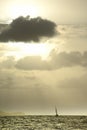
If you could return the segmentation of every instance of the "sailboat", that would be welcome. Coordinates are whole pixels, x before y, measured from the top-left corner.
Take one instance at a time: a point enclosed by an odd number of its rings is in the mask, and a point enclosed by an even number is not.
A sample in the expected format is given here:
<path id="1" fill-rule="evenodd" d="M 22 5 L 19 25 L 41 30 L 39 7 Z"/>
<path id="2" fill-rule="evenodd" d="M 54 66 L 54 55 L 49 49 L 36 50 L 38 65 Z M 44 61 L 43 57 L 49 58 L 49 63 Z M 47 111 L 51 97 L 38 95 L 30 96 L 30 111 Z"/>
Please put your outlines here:
<path id="1" fill-rule="evenodd" d="M 55 111 L 56 115 L 54 116 L 58 117 L 57 108 L 55 106 Z"/>

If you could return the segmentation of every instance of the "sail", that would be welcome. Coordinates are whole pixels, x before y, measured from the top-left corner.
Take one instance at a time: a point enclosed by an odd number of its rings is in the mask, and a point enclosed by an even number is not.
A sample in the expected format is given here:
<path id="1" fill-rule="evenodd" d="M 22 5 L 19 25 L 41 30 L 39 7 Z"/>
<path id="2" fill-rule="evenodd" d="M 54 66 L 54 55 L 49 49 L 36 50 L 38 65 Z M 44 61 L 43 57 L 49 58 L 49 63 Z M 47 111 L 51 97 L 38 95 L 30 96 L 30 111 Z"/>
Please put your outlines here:
<path id="1" fill-rule="evenodd" d="M 58 116 L 57 109 L 55 106 L 55 110 L 56 116 Z"/>

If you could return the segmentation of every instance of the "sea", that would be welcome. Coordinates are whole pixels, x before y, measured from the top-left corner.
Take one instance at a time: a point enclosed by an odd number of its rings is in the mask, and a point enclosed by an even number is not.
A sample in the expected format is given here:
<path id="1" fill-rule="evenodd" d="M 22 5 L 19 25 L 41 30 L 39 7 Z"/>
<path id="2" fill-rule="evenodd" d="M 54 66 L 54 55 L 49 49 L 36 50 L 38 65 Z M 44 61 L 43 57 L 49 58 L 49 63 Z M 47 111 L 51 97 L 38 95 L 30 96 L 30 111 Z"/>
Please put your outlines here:
<path id="1" fill-rule="evenodd" d="M 41 115 L 43 116 L 35 115 L 25 115 L 23 116 L 0 116 L 0 130 L 87 130 L 87 116 L 74 116 L 68 115 L 70 116 L 62 116 L 62 115 L 57 117 L 52 115 L 43 115 L 45 116 Z"/>

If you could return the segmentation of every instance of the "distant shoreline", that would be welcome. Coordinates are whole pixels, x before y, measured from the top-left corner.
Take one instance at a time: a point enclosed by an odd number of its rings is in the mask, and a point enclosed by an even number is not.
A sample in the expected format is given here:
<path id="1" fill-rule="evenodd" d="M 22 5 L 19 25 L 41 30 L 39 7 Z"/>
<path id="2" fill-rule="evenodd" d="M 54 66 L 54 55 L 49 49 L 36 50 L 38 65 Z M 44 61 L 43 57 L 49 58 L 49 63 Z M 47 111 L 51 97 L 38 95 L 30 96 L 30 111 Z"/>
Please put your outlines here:
<path id="1" fill-rule="evenodd" d="M 18 115 L 14 114 L 9 115 L 11 114 L 6 115 L 8 114 L 4 115 L 6 114 L 1 115 L 0 113 L 0 117 L 11 116 L 35 116 L 39 117 L 40 116 L 44 117 L 45 116 L 50 116 L 48 117 L 52 116 L 57 118 L 60 117 L 87 117 L 87 115 L 60 115 L 57 117 L 54 115 L 38 115 L 40 114 L 36 115 L 31 114 L 33 115 L 29 114 L 31 115 L 27 114 L 16 114 Z"/>

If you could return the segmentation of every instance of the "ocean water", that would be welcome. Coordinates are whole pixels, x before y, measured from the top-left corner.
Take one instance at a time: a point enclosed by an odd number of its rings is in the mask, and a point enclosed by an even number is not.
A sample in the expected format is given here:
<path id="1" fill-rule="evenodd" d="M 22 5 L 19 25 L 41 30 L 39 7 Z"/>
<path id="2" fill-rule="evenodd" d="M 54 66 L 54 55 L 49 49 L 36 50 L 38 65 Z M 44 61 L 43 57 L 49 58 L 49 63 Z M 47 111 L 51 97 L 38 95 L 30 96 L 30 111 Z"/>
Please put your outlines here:
<path id="1" fill-rule="evenodd" d="M 0 116 L 0 130 L 87 130 L 87 116 L 57 116 L 59 117 L 51 116 L 28 116 L 24 115 L 26 116 Z"/>

